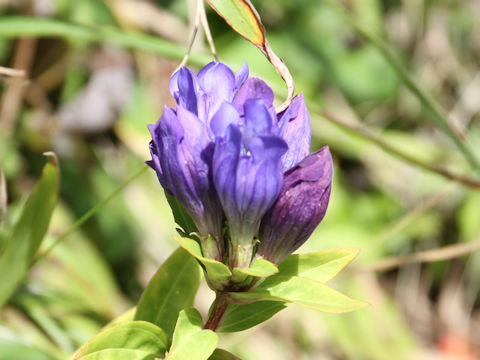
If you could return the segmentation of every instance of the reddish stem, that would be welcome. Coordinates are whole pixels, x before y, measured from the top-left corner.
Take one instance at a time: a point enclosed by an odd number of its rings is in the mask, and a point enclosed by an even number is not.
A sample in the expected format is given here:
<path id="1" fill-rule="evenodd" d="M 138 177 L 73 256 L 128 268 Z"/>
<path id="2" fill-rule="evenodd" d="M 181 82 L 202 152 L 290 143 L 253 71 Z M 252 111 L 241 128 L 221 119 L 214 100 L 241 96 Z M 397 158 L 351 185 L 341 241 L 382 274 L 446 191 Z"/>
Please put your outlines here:
<path id="1" fill-rule="evenodd" d="M 205 325 L 203 329 L 208 329 L 214 331 L 216 330 L 225 312 L 228 305 L 228 300 L 221 294 L 217 293 L 217 295 L 213 305 L 213 308 Z"/>

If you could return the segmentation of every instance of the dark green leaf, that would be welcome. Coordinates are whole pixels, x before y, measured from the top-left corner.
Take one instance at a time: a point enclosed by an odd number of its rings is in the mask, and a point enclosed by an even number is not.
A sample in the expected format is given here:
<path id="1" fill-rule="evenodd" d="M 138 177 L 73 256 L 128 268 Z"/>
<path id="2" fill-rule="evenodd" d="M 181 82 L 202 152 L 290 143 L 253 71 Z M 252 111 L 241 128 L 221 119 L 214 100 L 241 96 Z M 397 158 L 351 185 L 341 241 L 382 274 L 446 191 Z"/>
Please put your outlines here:
<path id="1" fill-rule="evenodd" d="M 25 275 L 28 270 L 32 260 L 38 249 L 45 235 L 55 206 L 58 198 L 59 182 L 59 174 L 55 157 L 51 157 L 50 162 L 44 166 L 42 177 L 38 182 L 33 192 L 27 201 L 18 220 L 15 224 L 10 235 L 7 239 L 0 257 L 0 307 L 6 302 Z"/>
<path id="2" fill-rule="evenodd" d="M 219 332 L 236 332 L 248 329 L 261 323 L 269 319 L 274 315 L 288 306 L 287 303 L 276 301 L 260 301 L 244 305 L 233 304 L 229 304 L 217 330 Z"/>
<path id="3" fill-rule="evenodd" d="M 241 360 L 241 359 L 227 351 L 222 349 L 215 349 L 215 350 L 211 356 L 210 355 L 209 360 Z"/>
<path id="4" fill-rule="evenodd" d="M 168 202 L 171 208 L 174 218 L 175 222 L 180 226 L 186 235 L 193 233 L 198 231 L 196 226 L 189 214 L 186 211 L 182 204 L 181 205 L 174 196 L 169 194 L 165 190 L 165 195 Z"/>
<path id="5" fill-rule="evenodd" d="M 135 316 L 135 320 L 142 320 L 149 321 L 159 326 L 166 332 L 168 336 L 172 335 L 179 312 L 181 310 L 192 306 L 197 291 L 202 277 L 202 271 L 195 258 L 182 248 L 179 248 L 171 255 L 159 269 L 150 282 L 142 295 L 137 307 Z"/>

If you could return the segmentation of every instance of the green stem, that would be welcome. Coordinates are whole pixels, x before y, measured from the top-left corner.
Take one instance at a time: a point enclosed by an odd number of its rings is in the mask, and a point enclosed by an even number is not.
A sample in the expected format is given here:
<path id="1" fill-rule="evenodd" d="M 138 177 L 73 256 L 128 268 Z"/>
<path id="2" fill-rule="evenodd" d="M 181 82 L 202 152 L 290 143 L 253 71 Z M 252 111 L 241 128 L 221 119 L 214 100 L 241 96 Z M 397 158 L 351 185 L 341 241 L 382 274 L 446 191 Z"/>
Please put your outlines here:
<path id="1" fill-rule="evenodd" d="M 227 308 L 228 304 L 228 300 L 221 293 L 217 293 L 216 299 L 213 304 L 213 308 L 205 325 L 203 329 L 208 329 L 214 331 L 216 330 Z"/>
<path id="2" fill-rule="evenodd" d="M 136 173 L 128 179 L 108 196 L 102 200 L 89 210 L 79 219 L 64 233 L 60 236 L 44 251 L 32 260 L 30 267 L 31 267 L 44 258 L 61 242 L 80 227 L 82 225 L 95 214 L 111 200 L 114 198 L 125 188 L 132 182 L 146 171 L 149 167 L 145 165 Z"/>

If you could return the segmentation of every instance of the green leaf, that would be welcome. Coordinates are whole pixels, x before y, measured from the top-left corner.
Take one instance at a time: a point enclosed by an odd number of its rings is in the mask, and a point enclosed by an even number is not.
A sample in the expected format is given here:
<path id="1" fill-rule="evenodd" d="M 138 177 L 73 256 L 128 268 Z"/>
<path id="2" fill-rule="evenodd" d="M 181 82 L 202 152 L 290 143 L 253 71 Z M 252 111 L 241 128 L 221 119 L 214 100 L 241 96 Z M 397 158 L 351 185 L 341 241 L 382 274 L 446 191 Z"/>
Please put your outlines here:
<path id="1" fill-rule="evenodd" d="M 274 276 L 266 279 L 255 291 L 241 293 L 234 292 L 228 293 L 234 300 L 250 302 L 252 301 L 271 300 L 296 303 L 300 305 L 324 312 L 333 313 L 342 313 L 352 311 L 367 306 L 367 303 L 350 298 L 333 289 L 322 283 L 310 279 L 293 276 Z"/>
<path id="2" fill-rule="evenodd" d="M 165 195 L 168 202 L 171 208 L 174 218 L 175 222 L 180 226 L 186 235 L 193 233 L 198 231 L 196 226 L 192 219 L 183 206 L 178 201 L 174 196 L 169 194 L 165 190 Z"/>
<path id="3" fill-rule="evenodd" d="M 180 310 L 193 306 L 195 296 L 202 278 L 202 271 L 196 260 L 187 252 L 183 249 L 179 248 L 171 255 L 159 269 L 150 282 L 142 295 L 137 307 L 135 316 L 135 320 L 142 320 L 149 321 L 159 326 L 166 332 L 168 336 L 172 335 L 178 315 Z"/>
<path id="4" fill-rule="evenodd" d="M 50 220 L 52 214 L 58 198 L 59 184 L 59 174 L 56 159 L 53 155 L 45 166 L 43 170 L 42 178 L 38 181 L 34 190 L 28 199 L 17 222 L 16 222 L 10 235 L 7 239 L 6 243 L 0 256 L 0 307 L 6 302 L 29 269 L 31 262 L 39 247 L 46 233 Z"/>
<path id="5" fill-rule="evenodd" d="M 215 350 L 211 356 L 210 355 L 209 360 L 241 360 L 241 359 L 227 351 L 223 349 L 215 349 Z"/>
<path id="6" fill-rule="evenodd" d="M 206 0 L 210 5 L 230 26 L 234 30 L 259 48 L 273 66 L 277 72 L 284 80 L 287 86 L 287 98 L 285 102 L 277 108 L 277 111 L 281 111 L 287 108 L 294 96 L 294 81 L 287 67 L 279 57 L 274 52 L 267 40 L 264 27 L 257 11 L 249 0 Z"/>
<path id="7" fill-rule="evenodd" d="M 21 16 L 2 16 L 0 20 L 0 37 L 7 38 L 25 36 L 50 37 L 57 37 L 82 40 L 89 42 L 106 42 L 115 44 L 126 48 L 143 50 L 162 55 L 168 58 L 180 60 L 183 58 L 185 51 L 184 47 L 162 39 L 157 36 L 147 35 L 131 32 L 124 32 L 112 27 L 104 27 L 84 26 L 50 19 Z M 208 56 L 204 56 L 197 54 L 192 54 L 189 59 L 191 63 L 201 66 L 210 61 Z"/>
<path id="8" fill-rule="evenodd" d="M 2 170 L 0 166 L 0 226 L 2 223 L 4 218 L 5 218 L 7 206 L 7 191 L 5 178 Z"/>
<path id="9" fill-rule="evenodd" d="M 218 337 L 212 330 L 202 330 L 202 319 L 200 313 L 195 309 L 191 308 L 191 309 L 182 310 L 179 315 L 173 338 L 172 345 L 165 360 L 207 360 L 214 350 L 218 342 Z"/>
<path id="10" fill-rule="evenodd" d="M 280 264 L 278 268 L 279 270 L 278 276 L 300 276 L 325 283 L 332 279 L 334 277 L 359 254 L 359 249 L 355 248 L 346 248 L 342 249 L 335 249 L 303 254 L 297 254 L 291 255 Z"/>
<path id="11" fill-rule="evenodd" d="M 180 237 L 175 237 L 180 246 L 201 262 L 205 269 L 207 273 L 209 281 L 216 282 L 219 286 L 228 282 L 232 274 L 229 268 L 224 264 L 216 260 L 210 259 L 203 257 L 201 249 L 199 244 L 194 240 L 188 238 Z"/>
<path id="12" fill-rule="evenodd" d="M 244 305 L 233 304 L 229 304 L 219 325 L 216 332 L 236 332 L 245 330 L 257 325 L 269 319 L 274 315 L 288 306 L 286 303 L 278 301 L 260 301 Z"/>
<path id="13" fill-rule="evenodd" d="M 167 336 L 163 330 L 155 325 L 148 322 L 140 321 L 134 321 L 110 327 L 96 335 L 93 339 L 81 348 L 74 356 L 74 360 L 97 359 L 151 359 L 163 357 L 168 348 L 168 341 Z"/>
<path id="14" fill-rule="evenodd" d="M 257 46 L 263 47 L 265 43 L 265 29 L 256 10 L 249 0 L 207 0 L 210 6 L 237 32 L 242 36 Z"/>
<path id="15" fill-rule="evenodd" d="M 251 263 L 249 268 L 234 268 L 233 272 L 234 274 L 239 273 L 252 276 L 259 277 L 267 277 L 273 275 L 279 271 L 277 267 L 272 263 L 264 259 L 257 259 Z"/>

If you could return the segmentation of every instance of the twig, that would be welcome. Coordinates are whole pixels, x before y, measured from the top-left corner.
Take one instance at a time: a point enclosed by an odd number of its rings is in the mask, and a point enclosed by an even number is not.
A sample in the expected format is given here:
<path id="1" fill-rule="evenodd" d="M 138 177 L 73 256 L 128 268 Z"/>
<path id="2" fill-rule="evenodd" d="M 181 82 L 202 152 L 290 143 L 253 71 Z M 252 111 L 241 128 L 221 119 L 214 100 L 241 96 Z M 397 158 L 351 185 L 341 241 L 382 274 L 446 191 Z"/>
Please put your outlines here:
<path id="1" fill-rule="evenodd" d="M 403 256 L 399 256 L 389 257 L 367 265 L 355 267 L 349 271 L 357 273 L 361 272 L 384 271 L 393 269 L 404 265 L 416 263 L 427 263 L 447 260 L 463 256 L 480 250 L 480 239 L 472 242 L 451 245 L 431 250 L 423 251 Z"/>
<path id="2" fill-rule="evenodd" d="M 204 4 L 204 0 L 197 0 L 197 4 L 195 12 L 193 28 L 193 32 L 191 36 L 189 46 L 187 51 L 179 66 L 175 69 L 174 73 L 178 71 L 182 67 L 186 65 L 193 47 L 200 25 L 201 24 L 210 47 L 210 49 L 215 60 L 218 61 L 215 47 L 206 16 L 205 8 Z"/>
<path id="3" fill-rule="evenodd" d="M 14 77 L 5 90 L 2 97 L 0 112 L 0 122 L 3 126 L 3 130 L 9 133 L 14 129 L 17 117 L 23 98 L 25 92 L 24 79 L 21 77 Z M 33 63 L 38 39 L 25 37 L 18 40 L 13 62 L 13 68 L 17 69 L 21 69 L 28 72 Z"/>
<path id="4" fill-rule="evenodd" d="M 201 15 L 201 21 L 202 25 L 207 41 L 209 44 L 211 52 L 216 62 L 218 60 L 216 49 L 210 29 L 208 21 L 206 14 L 205 7 L 203 0 L 200 1 L 202 7 L 200 17 Z"/>
<path id="5" fill-rule="evenodd" d="M 449 183 L 447 186 L 436 192 L 428 196 L 428 197 L 406 213 L 385 230 L 372 241 L 368 245 L 369 248 L 375 248 L 379 246 L 386 241 L 405 228 L 427 211 L 434 206 L 447 195 L 447 193 L 454 188 L 453 183 Z"/>
<path id="6" fill-rule="evenodd" d="M 419 100 L 422 104 L 430 113 L 434 121 L 455 144 L 462 153 L 473 169 L 480 169 L 480 164 L 469 147 L 463 143 L 461 138 L 459 138 L 457 133 L 451 129 L 445 110 L 425 91 L 421 88 L 413 78 L 402 65 L 397 56 L 384 41 L 365 29 L 353 19 L 341 5 L 335 0 L 327 0 L 328 3 L 339 12 L 355 31 L 379 51 L 382 56 L 384 57 L 407 87 Z"/>
<path id="7" fill-rule="evenodd" d="M 480 181 L 471 178 L 451 171 L 442 167 L 431 164 L 408 154 L 386 142 L 379 136 L 375 134 L 365 127 L 360 124 L 350 124 L 341 120 L 326 112 L 322 112 L 320 116 L 341 128 L 366 139 L 392 155 L 402 159 L 421 168 L 440 175 L 450 180 L 455 181 L 471 188 L 480 189 Z"/>
<path id="8" fill-rule="evenodd" d="M 21 69 L 16 69 L 0 66 L 0 75 L 4 75 L 12 77 L 18 77 L 22 78 L 26 76 L 26 74 L 25 70 Z"/>

